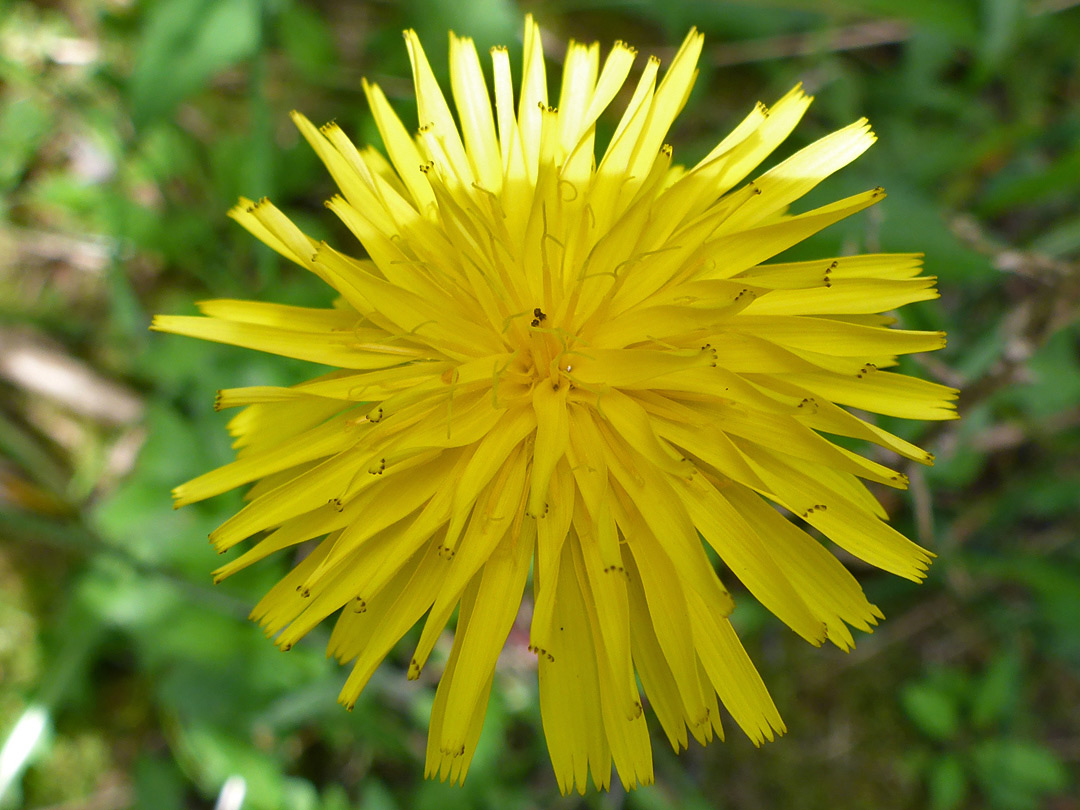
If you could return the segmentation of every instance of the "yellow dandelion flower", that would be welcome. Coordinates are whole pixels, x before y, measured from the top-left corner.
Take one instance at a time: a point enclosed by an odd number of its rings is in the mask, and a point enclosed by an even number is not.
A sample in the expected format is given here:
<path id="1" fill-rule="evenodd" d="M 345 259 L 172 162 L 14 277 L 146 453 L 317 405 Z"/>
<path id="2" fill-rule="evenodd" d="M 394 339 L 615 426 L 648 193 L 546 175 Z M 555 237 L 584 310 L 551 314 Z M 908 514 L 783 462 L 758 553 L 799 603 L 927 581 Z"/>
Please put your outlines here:
<path id="1" fill-rule="evenodd" d="M 896 329 L 884 311 L 937 296 L 917 254 L 860 255 L 790 263 L 762 263 L 832 223 L 881 201 L 878 188 L 796 215 L 787 206 L 870 147 L 875 137 L 864 119 L 823 138 L 751 180 L 745 180 L 796 125 L 812 100 L 796 87 L 770 108 L 760 104 L 698 164 L 677 168 L 664 139 L 693 85 L 703 36 L 692 30 L 663 74 L 655 57 L 646 60 L 607 147 L 597 157 L 596 123 L 625 85 L 637 53 L 618 41 L 601 64 L 599 44 L 569 43 L 557 104 L 549 99 L 538 25 L 525 23 L 523 68 L 516 102 L 508 52 L 493 48 L 494 107 L 473 41 L 450 35 L 452 108 L 438 86 L 415 32 L 406 31 L 421 127 L 411 136 L 376 85 L 363 85 L 387 153 L 357 148 L 334 123 L 318 129 L 297 112 L 295 122 L 342 191 L 326 204 L 356 236 L 368 258 L 357 258 L 308 237 L 270 202 L 242 200 L 229 214 L 263 242 L 328 283 L 341 297 L 330 310 L 222 299 L 200 303 L 203 317 L 158 316 L 152 328 L 324 364 L 335 369 L 292 388 L 265 386 L 221 390 L 219 408 L 244 407 L 230 423 L 238 458 L 175 489 L 178 507 L 252 482 L 247 505 L 210 535 L 219 552 L 257 536 L 254 546 L 215 572 L 219 580 L 276 552 L 319 540 L 252 612 L 283 651 L 336 612 L 329 652 L 354 666 L 339 699 L 350 708 L 382 660 L 409 629 L 427 615 L 407 676 L 416 678 L 456 609 L 455 639 L 432 707 L 426 773 L 463 781 L 480 732 L 496 666 L 532 574 L 530 649 L 537 654 L 542 725 L 561 790 L 609 786 L 612 762 L 625 787 L 652 782 L 653 765 L 643 703 L 647 701 L 675 750 L 722 735 L 720 704 L 756 744 L 784 731 L 780 716 L 728 619 L 734 603 L 708 558 L 702 538 L 757 599 L 807 641 L 852 647 L 851 626 L 868 632 L 882 616 L 844 566 L 802 527 L 812 527 L 848 552 L 886 571 L 918 582 L 932 555 L 888 526 L 886 513 L 861 481 L 903 488 L 906 476 L 831 442 L 829 434 L 870 441 L 922 464 L 930 455 L 841 406 L 911 419 L 954 419 L 955 390 L 890 371 L 899 355 L 942 348 L 943 333 Z"/>

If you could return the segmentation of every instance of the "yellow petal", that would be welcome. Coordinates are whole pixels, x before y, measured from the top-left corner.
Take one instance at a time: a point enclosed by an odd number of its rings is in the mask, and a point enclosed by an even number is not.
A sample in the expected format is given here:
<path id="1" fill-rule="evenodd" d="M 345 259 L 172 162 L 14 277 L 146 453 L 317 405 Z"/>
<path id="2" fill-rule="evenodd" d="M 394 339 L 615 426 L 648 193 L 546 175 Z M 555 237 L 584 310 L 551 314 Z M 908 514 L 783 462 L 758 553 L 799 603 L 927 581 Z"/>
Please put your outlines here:
<path id="1" fill-rule="evenodd" d="M 629 579 L 628 591 L 631 598 L 631 621 L 636 624 L 648 616 L 656 630 L 656 637 L 677 690 L 683 714 L 692 733 L 703 745 L 712 727 L 709 707 L 710 699 L 706 696 L 707 684 L 701 680 L 686 594 L 674 569 L 659 549 L 654 538 L 644 538 L 637 532 L 625 547 L 624 559 Z"/>
<path id="2" fill-rule="evenodd" d="M 774 561 L 767 546 L 738 510 L 734 509 L 703 476 L 697 475 L 690 481 L 677 486 L 676 490 L 702 535 L 736 576 L 740 579 L 761 603 L 807 641 L 819 646 L 825 640 L 827 632 L 824 622 L 816 618 Z"/>
<path id="3" fill-rule="evenodd" d="M 743 179 L 783 142 L 802 118 L 813 99 L 802 91 L 801 85 L 797 85 L 770 108 L 757 110 L 734 132 L 746 135 L 741 138 L 734 137 L 723 141 L 705 157 L 695 170 L 714 164 L 721 170 L 715 180 L 714 195 L 718 196 L 726 192 Z"/>
<path id="4" fill-rule="evenodd" d="M 566 399 L 568 386 L 554 386 L 546 380 L 537 384 L 532 400 L 537 429 L 534 445 L 527 513 L 536 517 L 548 509 L 548 496 L 549 484 L 557 464 L 564 456 L 569 440 L 569 432 Z"/>
<path id="5" fill-rule="evenodd" d="M 502 467 L 494 484 L 484 492 L 473 511 L 464 535 L 458 544 L 449 533 L 441 542 L 440 551 L 447 563 L 442 582 L 410 664 L 409 675 L 411 679 L 418 677 L 422 668 L 467 585 L 508 537 L 513 541 L 522 526 L 521 506 L 526 470 L 526 460 L 521 452 L 514 452 Z"/>
<path id="6" fill-rule="evenodd" d="M 687 595 L 695 642 L 703 664 L 716 691 L 736 722 L 756 745 L 773 740 L 774 733 L 783 734 L 786 728 L 760 676 L 746 653 L 727 618 L 715 614 L 694 594 Z"/>
<path id="7" fill-rule="evenodd" d="M 750 315 L 870 314 L 895 309 L 910 303 L 938 298 L 934 276 L 913 279 L 897 280 L 878 279 L 824 280 L 823 285 L 810 289 L 793 289 L 775 290 L 751 302 L 743 312 Z"/>
<path id="8" fill-rule="evenodd" d="M 815 615 L 826 624 L 830 641 L 845 650 L 854 645 L 845 622 L 869 633 L 882 615 L 879 610 L 868 602 L 859 583 L 836 558 L 816 540 L 790 522 L 753 492 L 738 484 L 723 488 L 721 494 L 754 528 L 767 544 L 772 557 Z"/>
<path id="9" fill-rule="evenodd" d="M 562 162 L 572 153 L 589 128 L 589 123 L 584 116 L 594 91 L 599 71 L 599 43 L 587 45 L 570 40 L 564 62 L 562 81 L 558 103 L 558 125 L 559 157 Z"/>
<path id="10" fill-rule="evenodd" d="M 584 384 L 596 384 L 616 387 L 631 386 L 661 377 L 666 374 L 690 368 L 710 365 L 714 359 L 712 353 L 704 348 L 683 350 L 659 351 L 648 349 L 597 349 L 587 348 L 575 353 L 571 365 L 572 378 Z"/>
<path id="11" fill-rule="evenodd" d="M 515 408 L 509 410 L 503 415 L 497 428 L 490 431 L 477 446 L 463 472 L 455 481 L 452 510 L 455 517 L 449 533 L 454 543 L 471 505 L 518 445 L 535 429 L 535 417 L 531 409 Z"/>
<path id="12" fill-rule="evenodd" d="M 643 177 L 647 172 L 672 123 L 685 104 L 697 73 L 697 62 L 700 55 L 704 39 L 701 33 L 692 28 L 684 40 L 658 87 L 641 134 L 635 147 L 628 171 L 631 176 Z"/>
<path id="13" fill-rule="evenodd" d="M 598 665 L 597 672 L 600 686 L 601 712 L 614 763 L 624 790 L 653 782 L 651 746 L 629 654 L 628 621 L 625 587 L 619 592 L 622 572 L 594 570 L 599 582 L 590 576 L 580 553 L 586 544 L 573 544 L 574 558 Z M 594 564 L 599 562 L 598 555 L 594 555 Z"/>
<path id="14" fill-rule="evenodd" d="M 729 278 L 774 256 L 784 250 L 842 219 L 879 202 L 884 198 L 884 190 L 875 189 L 818 208 L 800 215 L 782 218 L 778 221 L 720 237 L 707 245 L 708 269 L 698 274 L 698 278 Z"/>
<path id="15" fill-rule="evenodd" d="M 793 374 L 785 380 L 833 401 L 881 414 L 911 419 L 934 420 L 958 419 L 955 402 L 958 393 L 956 389 L 916 378 L 869 368 L 853 375 L 841 375 L 818 372 L 807 374 Z"/>
<path id="16" fill-rule="evenodd" d="M 551 509 L 540 519 L 536 519 L 537 545 L 533 571 L 534 599 L 532 619 L 530 623 L 530 650 L 542 658 L 551 654 L 547 649 L 549 636 L 553 631 L 553 620 L 563 546 L 567 539 L 577 502 L 574 483 L 568 464 L 565 460 L 557 468 L 551 480 Z"/>
<path id="17" fill-rule="evenodd" d="M 283 256 L 306 268 L 310 268 L 310 257 L 315 247 L 308 238 L 303 236 L 295 226 L 282 216 L 270 216 L 276 210 L 269 201 L 264 199 L 256 202 L 241 197 L 238 204 L 228 211 L 228 215 L 261 241 Z"/>
<path id="18" fill-rule="evenodd" d="M 640 678 L 650 706 L 657 717 L 673 749 L 677 753 L 688 747 L 687 725 L 677 684 L 665 658 L 639 586 L 636 591 L 631 589 L 630 596 L 632 655 L 637 674 Z"/>
<path id="19" fill-rule="evenodd" d="M 473 41 L 469 38 L 459 38 L 451 34 L 450 49 L 451 84 L 465 140 L 465 146 L 478 180 L 485 188 L 493 192 L 498 192 L 502 184 L 502 165 L 491 108 L 491 102 Z"/>
<path id="20" fill-rule="evenodd" d="M 533 551 L 533 533 L 523 533 L 514 537 L 507 537 L 489 557 L 482 570 L 473 609 L 467 623 L 459 626 L 455 636 L 462 634 L 462 649 L 450 687 L 440 736 L 440 750 L 455 755 L 460 749 L 463 753 L 475 713 L 486 697 L 484 685 L 490 682 L 498 656 L 516 617 Z"/>
<path id="21" fill-rule="evenodd" d="M 360 340 L 367 342 L 375 340 L 383 334 L 380 330 L 364 328 L 359 315 L 348 308 L 321 309 L 242 300 L 217 299 L 195 302 L 202 315 L 223 320 L 277 327 L 289 330 L 321 332 L 349 331 Z"/>
<path id="22" fill-rule="evenodd" d="M 441 746 L 443 726 L 449 703 L 449 693 L 459 665 L 463 636 L 456 636 L 451 653 L 439 682 L 431 712 L 427 745 L 425 769 L 425 778 L 435 778 L 455 784 L 462 784 L 479 739 L 494 673 L 489 676 L 486 683 L 480 685 L 481 697 L 475 702 L 464 743 L 453 751 Z M 459 615 L 459 627 L 465 628 L 471 619 L 479 580 L 477 576 L 463 595 Z"/>
<path id="23" fill-rule="evenodd" d="M 340 416 L 322 425 L 285 440 L 273 447 L 249 453 L 231 463 L 204 474 L 174 489 L 173 493 L 176 507 L 199 501 L 227 491 L 264 476 L 310 461 L 336 454 L 348 448 L 357 439 L 346 430 L 348 416 Z"/>
<path id="24" fill-rule="evenodd" d="M 842 356 L 887 355 L 932 351 L 945 347 L 945 333 L 938 332 L 888 329 L 844 323 L 835 320 L 800 316 L 740 314 L 728 322 L 727 328 L 759 336 L 772 342 L 798 349 Z"/>
<path id="25" fill-rule="evenodd" d="M 876 140 L 865 118 L 816 141 L 754 180 L 755 195 L 722 223 L 721 232 L 734 232 L 760 221 L 769 215 L 781 210 L 813 189 L 818 183 L 862 154 Z"/>
<path id="26" fill-rule="evenodd" d="M 155 315 L 151 330 L 196 337 L 342 368 L 373 369 L 395 366 L 421 356 L 422 350 L 397 344 L 360 342 L 349 332 L 306 332 L 253 323 L 245 323 L 200 317 Z"/>
<path id="27" fill-rule="evenodd" d="M 400 639 L 419 619 L 432 603 L 439 577 L 443 568 L 435 543 L 431 543 L 416 565 L 409 571 L 407 579 L 394 589 L 395 598 L 379 615 L 375 625 L 339 695 L 339 701 L 348 708 L 352 707 L 378 665 Z"/>
<path id="28" fill-rule="evenodd" d="M 795 289 L 823 285 L 827 277 L 833 281 L 865 279 L 906 280 L 918 275 L 922 268 L 922 254 L 865 254 L 799 262 L 767 264 L 745 270 L 736 277 L 750 284 L 777 289 Z"/>
<path id="29" fill-rule="evenodd" d="M 575 789 L 584 796 L 589 772 L 597 789 L 606 789 L 610 782 L 611 750 L 604 730 L 597 663 L 582 594 L 573 571 L 570 543 L 564 545 L 553 622 L 557 629 L 550 641 L 550 657 L 540 656 L 538 669 L 540 708 L 545 737 L 560 790 L 564 795 Z"/>
<path id="30" fill-rule="evenodd" d="M 851 553 L 882 569 L 917 582 L 924 578 L 932 555 L 871 514 L 853 504 L 840 493 L 829 489 L 810 477 L 785 464 L 779 454 L 762 451 L 748 458 L 781 503 Z"/>
<path id="31" fill-rule="evenodd" d="M 456 175 L 464 185 L 470 185 L 474 179 L 458 130 L 444 96 L 435 78 L 418 37 L 414 31 L 410 29 L 403 32 L 412 68 L 421 130 L 429 129 L 444 149 L 448 162 L 442 166 L 444 172 Z"/>
<path id="32" fill-rule="evenodd" d="M 369 83 L 364 79 L 363 86 L 375 122 L 394 167 L 411 194 L 418 210 L 425 213 L 434 203 L 434 197 L 425 174 L 419 170 L 424 161 L 410 136 L 378 86 Z"/>
<path id="33" fill-rule="evenodd" d="M 518 111 L 518 123 L 525 164 L 528 172 L 529 180 L 532 184 L 536 182 L 540 149 L 543 110 L 548 104 L 546 76 L 540 30 L 531 15 L 527 15 L 524 30 L 523 70 Z"/>

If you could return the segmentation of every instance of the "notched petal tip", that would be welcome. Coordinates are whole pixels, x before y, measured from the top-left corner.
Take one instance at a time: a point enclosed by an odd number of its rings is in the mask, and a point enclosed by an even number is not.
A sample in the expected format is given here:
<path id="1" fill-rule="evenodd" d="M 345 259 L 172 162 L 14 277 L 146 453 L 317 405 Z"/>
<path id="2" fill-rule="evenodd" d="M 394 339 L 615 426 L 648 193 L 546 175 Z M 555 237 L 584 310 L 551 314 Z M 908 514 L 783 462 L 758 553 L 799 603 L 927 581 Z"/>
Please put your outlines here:
<path id="1" fill-rule="evenodd" d="M 240 221 L 244 215 L 250 213 L 254 205 L 254 201 L 241 196 L 233 206 L 226 211 L 226 216 L 235 221 Z"/>
<path id="2" fill-rule="evenodd" d="M 293 108 L 289 113 L 290 118 L 294 124 L 302 133 L 306 130 L 314 129 L 314 126 L 308 118 L 301 112 Z"/>

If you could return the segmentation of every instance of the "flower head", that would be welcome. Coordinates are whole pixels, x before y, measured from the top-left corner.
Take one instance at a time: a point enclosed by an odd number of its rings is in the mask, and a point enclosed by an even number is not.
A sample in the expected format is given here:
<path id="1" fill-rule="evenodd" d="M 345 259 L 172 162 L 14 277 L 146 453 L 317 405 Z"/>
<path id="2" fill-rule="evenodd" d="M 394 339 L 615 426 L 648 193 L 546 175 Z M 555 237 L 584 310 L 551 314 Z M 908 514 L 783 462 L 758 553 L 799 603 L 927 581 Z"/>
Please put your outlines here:
<path id="1" fill-rule="evenodd" d="M 299 113 L 292 117 L 342 191 L 326 204 L 356 235 L 368 259 L 310 239 L 269 201 L 242 201 L 230 215 L 258 238 L 331 286 L 341 296 L 330 310 L 231 300 L 202 302 L 203 317 L 158 316 L 153 328 L 321 363 L 335 369 L 298 386 L 223 389 L 218 407 L 244 407 L 230 423 L 238 459 L 175 489 L 177 506 L 252 483 L 247 505 L 210 535 L 219 552 L 257 536 L 255 544 L 215 573 L 220 579 L 281 550 L 318 541 L 252 613 L 284 651 L 335 612 L 330 652 L 354 666 L 340 697 L 350 708 L 378 665 L 412 626 L 427 615 L 408 675 L 415 679 L 456 609 L 455 637 L 432 710 L 426 773 L 463 781 L 478 738 L 499 654 L 514 623 L 531 570 L 530 648 L 537 656 L 543 726 L 561 789 L 608 786 L 612 762 L 626 787 L 652 781 L 651 749 L 642 703 L 648 703 L 675 750 L 722 735 L 720 704 L 757 744 L 785 730 L 780 716 L 727 618 L 734 604 L 706 553 L 704 541 L 760 601 L 808 642 L 852 646 L 851 626 L 868 632 L 881 616 L 849 572 L 804 526 L 871 564 L 917 582 L 932 555 L 896 532 L 862 481 L 903 488 L 906 476 L 829 441 L 831 434 L 874 442 L 908 459 L 929 464 L 930 455 L 841 406 L 913 419 L 953 419 L 955 390 L 890 371 L 898 355 L 942 348 L 944 334 L 889 328 L 896 320 L 878 313 L 937 296 L 916 255 L 865 255 L 763 265 L 787 247 L 884 198 L 879 188 L 797 215 L 788 206 L 874 143 L 865 119 L 833 133 L 747 182 L 754 170 L 793 129 L 811 101 L 798 87 L 769 108 L 760 104 L 700 162 L 688 169 L 675 166 L 664 137 L 690 93 L 703 38 L 692 30 L 659 81 L 660 60 L 646 60 L 610 140 L 597 157 L 596 123 L 626 83 L 637 54 L 620 41 L 601 63 L 599 45 L 569 44 L 558 103 L 549 100 L 538 26 L 528 19 L 517 100 L 506 49 L 493 48 L 494 107 L 473 41 L 450 35 L 451 84 L 457 122 L 413 31 L 404 34 L 414 73 L 420 128 L 410 135 L 376 85 L 363 85 L 387 152 L 357 148 L 334 123 L 318 129 Z"/>

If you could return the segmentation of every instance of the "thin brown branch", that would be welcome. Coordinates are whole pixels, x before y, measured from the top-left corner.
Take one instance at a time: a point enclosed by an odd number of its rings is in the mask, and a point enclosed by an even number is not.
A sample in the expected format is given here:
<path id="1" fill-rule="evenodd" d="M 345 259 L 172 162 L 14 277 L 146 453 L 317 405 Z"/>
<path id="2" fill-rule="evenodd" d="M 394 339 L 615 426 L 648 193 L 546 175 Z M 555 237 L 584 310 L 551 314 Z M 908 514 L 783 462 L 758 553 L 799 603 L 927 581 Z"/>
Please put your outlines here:
<path id="1" fill-rule="evenodd" d="M 856 50 L 907 41 L 911 34 L 911 28 L 906 22 L 895 20 L 877 20 L 847 26 L 806 33 L 777 36 L 741 42 L 724 43 L 710 50 L 708 57 L 712 64 L 718 66 L 728 66 L 795 57 Z"/>

